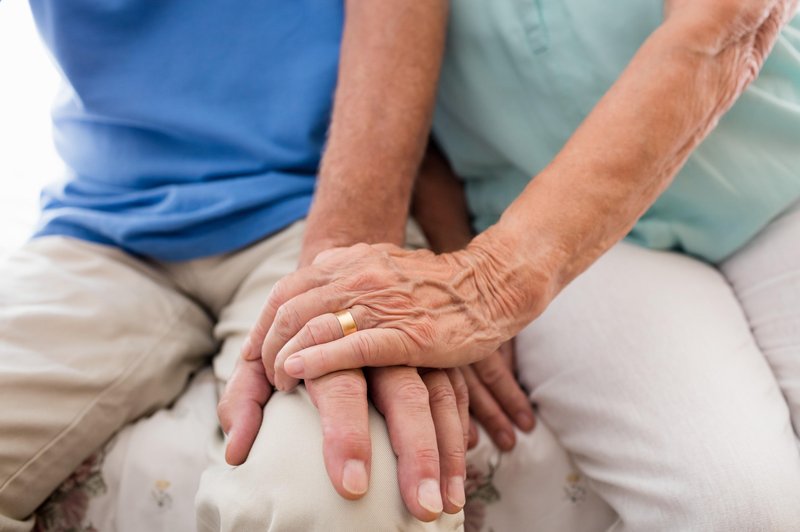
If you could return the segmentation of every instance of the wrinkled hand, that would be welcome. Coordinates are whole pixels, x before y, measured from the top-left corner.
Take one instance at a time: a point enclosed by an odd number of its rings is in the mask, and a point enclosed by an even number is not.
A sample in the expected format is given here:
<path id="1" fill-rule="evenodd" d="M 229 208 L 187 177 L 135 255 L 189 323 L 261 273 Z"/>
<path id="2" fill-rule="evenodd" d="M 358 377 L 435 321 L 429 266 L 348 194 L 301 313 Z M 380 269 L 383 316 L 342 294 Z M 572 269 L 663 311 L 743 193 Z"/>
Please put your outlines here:
<path id="1" fill-rule="evenodd" d="M 250 359 L 262 358 L 269 379 L 281 390 L 291 389 L 302 378 L 314 378 L 337 370 L 370 366 L 408 365 L 419 367 L 457 367 L 486 358 L 515 333 L 508 308 L 517 308 L 519 299 L 532 297 L 535 293 L 534 286 L 514 291 L 513 280 L 506 287 L 490 286 L 493 258 L 463 251 L 439 256 L 425 250 L 411 251 L 387 244 L 359 245 L 327 251 L 319 255 L 312 265 L 287 276 L 275 285 L 249 339 Z M 333 313 L 348 308 L 356 322 L 359 332 L 343 337 L 341 326 Z"/>
<path id="2" fill-rule="evenodd" d="M 467 388 L 460 372 L 435 370 L 420 375 L 414 367 L 375 368 L 369 372 L 369 387 L 373 402 L 386 419 L 392 446 L 398 457 L 398 472 L 401 494 L 408 509 L 417 518 L 426 521 L 434 520 L 441 512 L 456 513 L 464 506 L 465 448 L 469 422 Z M 358 499 L 366 493 L 369 483 L 371 448 L 368 420 L 367 383 L 361 370 L 349 370 L 332 373 L 306 383 L 310 397 L 319 410 L 323 434 L 323 454 L 327 472 L 336 491 L 346 499 Z M 251 360 L 241 357 L 219 403 L 218 413 L 223 430 L 228 436 L 225 460 L 232 465 L 239 465 L 245 461 L 262 423 L 263 408 L 272 392 L 259 359 Z"/>
<path id="3" fill-rule="evenodd" d="M 514 447 L 516 440 L 514 425 L 527 432 L 535 427 L 535 415 L 530 402 L 515 377 L 515 359 L 514 340 L 503 343 L 498 350 L 487 358 L 462 369 L 469 391 L 469 404 L 470 410 L 476 421 L 482 425 L 500 450 L 509 451 Z M 477 430 L 470 430 L 469 448 L 477 444 Z"/>

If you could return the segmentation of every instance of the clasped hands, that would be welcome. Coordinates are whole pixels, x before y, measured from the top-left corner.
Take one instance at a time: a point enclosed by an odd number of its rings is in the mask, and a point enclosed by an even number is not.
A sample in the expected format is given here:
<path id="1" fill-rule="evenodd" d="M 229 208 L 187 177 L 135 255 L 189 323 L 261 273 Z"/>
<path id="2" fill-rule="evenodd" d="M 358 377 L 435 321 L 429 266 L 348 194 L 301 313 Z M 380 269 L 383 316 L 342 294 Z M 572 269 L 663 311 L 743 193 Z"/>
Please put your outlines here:
<path id="1" fill-rule="evenodd" d="M 242 356 L 218 406 L 221 423 L 229 438 L 226 460 L 233 465 L 244 462 L 261 424 L 262 409 L 271 392 L 270 382 L 283 392 L 293 389 L 302 378 L 321 415 L 326 469 L 336 490 L 350 500 L 364 495 L 369 485 L 370 444 L 367 417 L 367 395 L 386 419 L 392 445 L 398 457 L 398 479 L 403 500 L 413 516 L 428 522 L 443 512 L 458 513 L 465 503 L 464 485 L 466 448 L 475 442 L 477 432 L 470 422 L 469 409 L 502 450 L 514 447 L 513 423 L 527 431 L 534 427 L 533 409 L 514 378 L 510 339 L 518 328 L 517 318 L 508 315 L 521 303 L 515 299 L 536 296 L 532 288 L 526 296 L 494 285 L 495 279 L 505 279 L 506 272 L 497 271 L 497 257 L 478 246 L 460 252 L 438 255 L 426 250 L 411 251 L 389 244 L 350 246 L 321 252 L 313 263 L 276 283 L 242 349 Z M 346 336 L 334 312 L 349 309 L 359 330 Z"/>

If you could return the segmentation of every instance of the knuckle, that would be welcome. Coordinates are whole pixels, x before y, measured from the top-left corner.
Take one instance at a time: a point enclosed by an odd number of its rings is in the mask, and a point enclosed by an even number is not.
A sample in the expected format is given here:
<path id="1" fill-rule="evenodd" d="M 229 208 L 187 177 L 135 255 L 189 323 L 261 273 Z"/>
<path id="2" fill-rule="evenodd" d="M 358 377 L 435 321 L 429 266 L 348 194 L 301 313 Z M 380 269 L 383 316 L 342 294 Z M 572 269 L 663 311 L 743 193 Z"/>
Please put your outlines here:
<path id="1" fill-rule="evenodd" d="M 358 329 L 362 331 L 374 328 L 381 323 L 378 310 L 370 306 L 362 304 L 356 301 L 359 298 L 355 298 L 350 308 Z M 340 329 L 337 324 L 331 323 L 332 330 L 338 332 Z"/>
<path id="2" fill-rule="evenodd" d="M 460 404 L 469 402 L 469 388 L 464 380 L 453 383 L 453 391 L 455 395 L 456 401 Z"/>
<path id="3" fill-rule="evenodd" d="M 515 388 L 517 389 L 508 397 L 508 402 L 516 411 L 530 409 L 531 405 L 530 401 L 523 391 L 519 388 Z"/>
<path id="4" fill-rule="evenodd" d="M 463 444 L 463 439 L 459 434 L 459 444 L 458 446 L 445 451 L 442 456 L 442 461 L 455 466 L 459 468 L 466 463 L 466 453 Z"/>
<path id="5" fill-rule="evenodd" d="M 360 430 L 352 426 L 348 427 L 330 423 L 326 423 L 323 428 L 323 439 L 325 443 L 329 445 L 336 444 L 345 444 L 350 450 L 363 453 L 369 450 L 371 444 L 369 434 L 364 430 Z"/>
<path id="6" fill-rule="evenodd" d="M 327 342 L 329 338 L 330 334 L 329 328 L 318 322 L 309 322 L 301 328 L 298 338 L 302 348 L 304 348 Z"/>
<path id="7" fill-rule="evenodd" d="M 467 384 L 468 391 L 468 395 L 471 409 L 473 407 L 473 403 L 479 403 L 481 398 L 482 394 L 481 395 L 483 385 L 473 381 Z"/>
<path id="8" fill-rule="evenodd" d="M 334 362 L 335 362 L 329 353 L 327 344 L 320 344 L 309 350 L 309 354 L 313 355 L 306 358 L 308 359 L 314 360 L 314 366 L 317 368 L 331 368 Z"/>
<path id="9" fill-rule="evenodd" d="M 479 375 L 482 381 L 489 386 L 495 386 L 503 382 L 507 375 L 505 368 L 503 366 L 496 364 L 491 364 L 480 368 Z"/>
<path id="10" fill-rule="evenodd" d="M 491 432 L 504 431 L 513 431 L 513 427 L 509 421 L 502 414 L 496 413 L 492 413 L 485 416 L 483 420 L 485 425 Z"/>
<path id="11" fill-rule="evenodd" d="M 381 276 L 377 273 L 373 271 L 364 271 L 353 275 L 348 280 L 348 288 L 360 292 L 374 289 L 381 285 Z"/>
<path id="12" fill-rule="evenodd" d="M 502 428 L 510 427 L 510 423 L 506 418 L 499 406 L 493 399 L 481 398 L 470 403 L 470 410 L 475 417 L 488 429 L 492 430 Z"/>
<path id="13" fill-rule="evenodd" d="M 281 305 L 285 299 L 287 281 L 283 278 L 274 283 L 267 298 L 267 306 L 276 311 Z"/>
<path id="14" fill-rule="evenodd" d="M 456 397 L 453 388 L 449 383 L 436 383 L 428 386 L 428 390 L 429 400 L 432 405 L 451 405 L 456 403 Z"/>
<path id="15" fill-rule="evenodd" d="M 391 337 L 393 341 L 392 347 L 397 361 L 402 364 L 415 367 L 424 367 L 425 363 L 431 363 L 423 357 L 425 353 L 430 351 L 419 346 L 422 345 L 416 341 L 411 335 L 404 331 L 393 329 L 388 329 L 395 334 Z"/>
<path id="16" fill-rule="evenodd" d="M 399 403 L 408 404 L 414 404 L 426 406 L 429 401 L 429 393 L 427 388 L 420 379 L 406 379 L 397 383 L 393 395 Z"/>
<path id="17" fill-rule="evenodd" d="M 366 397 L 367 389 L 366 381 L 360 376 L 348 372 L 338 374 L 333 376 L 326 385 L 325 396 L 333 400 L 342 401 L 361 401 Z"/>
<path id="18" fill-rule="evenodd" d="M 290 303 L 284 303 L 277 310 L 275 318 L 275 322 L 279 330 L 279 331 L 286 332 L 290 330 L 297 330 L 300 325 L 300 318 L 295 308 Z"/>
<path id="19" fill-rule="evenodd" d="M 378 347 L 376 339 L 367 330 L 365 333 L 358 336 L 356 342 L 356 352 L 360 359 L 359 361 L 362 366 L 370 366 L 377 359 Z"/>
<path id="20" fill-rule="evenodd" d="M 344 248 L 339 247 L 335 247 L 324 250 L 318 253 L 315 257 L 312 263 L 314 266 L 318 266 L 334 258 L 343 251 Z"/>
<path id="21" fill-rule="evenodd" d="M 409 360 L 412 365 L 424 365 L 423 353 L 429 352 L 433 349 L 437 342 L 437 326 L 434 319 L 426 312 L 412 305 L 406 309 L 401 305 L 397 306 L 404 310 L 404 315 L 413 316 L 413 320 L 406 321 L 399 326 L 403 334 L 401 338 L 400 347 L 408 353 Z"/>
<path id="22" fill-rule="evenodd" d="M 416 462 L 420 464 L 424 464 L 439 463 L 439 454 L 438 449 L 431 447 L 418 447 L 413 450 L 413 457 Z"/>

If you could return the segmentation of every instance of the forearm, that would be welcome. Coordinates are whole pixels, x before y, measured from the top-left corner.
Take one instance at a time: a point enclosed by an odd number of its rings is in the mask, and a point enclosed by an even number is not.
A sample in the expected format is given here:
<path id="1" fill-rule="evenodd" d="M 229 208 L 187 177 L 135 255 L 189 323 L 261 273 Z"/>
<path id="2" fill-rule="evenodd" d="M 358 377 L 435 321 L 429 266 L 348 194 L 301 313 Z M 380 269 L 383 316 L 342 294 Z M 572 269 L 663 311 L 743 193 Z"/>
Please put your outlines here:
<path id="1" fill-rule="evenodd" d="M 435 144 L 431 142 L 423 159 L 413 190 L 411 212 L 423 231 L 432 250 L 438 253 L 457 251 L 467 246 L 473 237 L 463 185 Z"/>
<path id="2" fill-rule="evenodd" d="M 382 242 L 402 243 L 414 178 L 427 140 L 444 43 L 447 9 L 447 0 L 426 0 L 422 2 L 408 2 L 404 0 L 347 0 L 346 19 L 341 49 L 339 76 L 327 148 L 322 161 L 316 194 L 308 219 L 304 259 L 309 262 L 317 252 L 325 248 L 363 242 L 371 243 Z"/>
<path id="3" fill-rule="evenodd" d="M 518 316 L 508 327 L 515 330 L 534 318 L 564 286 L 625 235 L 671 181 L 696 146 L 702 141 L 758 72 L 784 21 L 789 18 L 790 2 L 761 2 L 766 6 L 761 12 L 753 8 L 754 2 L 738 14 L 730 1 L 726 12 L 718 2 L 683 2 L 672 6 L 663 25 L 644 43 L 622 75 L 599 103 L 553 161 L 530 184 L 504 214 L 500 222 L 475 240 L 470 248 L 504 276 L 519 279 L 516 283 L 533 284 L 542 288 L 528 296 L 502 295 L 497 313 Z"/>

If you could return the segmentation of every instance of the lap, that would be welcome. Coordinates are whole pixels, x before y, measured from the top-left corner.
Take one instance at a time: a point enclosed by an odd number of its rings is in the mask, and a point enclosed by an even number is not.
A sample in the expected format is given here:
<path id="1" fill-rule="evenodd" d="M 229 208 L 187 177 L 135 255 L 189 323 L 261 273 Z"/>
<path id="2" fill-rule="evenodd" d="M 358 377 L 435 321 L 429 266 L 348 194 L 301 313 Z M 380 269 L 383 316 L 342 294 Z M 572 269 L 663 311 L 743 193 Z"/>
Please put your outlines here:
<path id="1" fill-rule="evenodd" d="M 26 528 L 21 521 L 87 456 L 127 421 L 172 400 L 184 385 L 189 373 L 214 347 L 208 318 L 200 307 L 167 286 L 165 280 L 142 263 L 117 250 L 67 238 L 51 237 L 36 239 L 0 262 L 0 333 L 0 446 L 4 451 L 0 466 L 0 516 L 0 529 Z"/>
<path id="2" fill-rule="evenodd" d="M 517 340 L 520 375 L 539 408 L 541 418 L 549 425 L 603 498 L 621 515 L 620 525 L 636 529 L 666 529 L 665 523 L 697 529 L 734 523 L 746 513 L 755 527 L 782 523 L 796 507 L 800 478 L 800 462 L 786 404 L 736 298 L 724 277 L 715 269 L 690 258 L 671 253 L 657 252 L 621 243 L 572 283 Z"/>
<path id="3" fill-rule="evenodd" d="M 218 464 L 205 471 L 198 494 L 198 525 L 201 530 L 282 530 L 369 531 L 385 525 L 387 529 L 406 530 L 461 530 L 463 515 L 445 516 L 435 523 L 423 523 L 413 518 L 403 505 L 397 481 L 396 460 L 382 416 L 371 405 L 369 417 L 373 456 L 370 487 L 366 495 L 358 501 L 348 501 L 338 495 L 327 478 L 322 451 L 322 431 L 319 415 L 303 386 L 294 392 L 275 394 L 266 405 L 262 425 L 247 461 L 242 466 L 232 467 L 223 464 L 221 445 L 215 452 Z"/>

